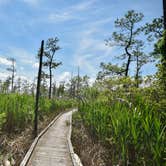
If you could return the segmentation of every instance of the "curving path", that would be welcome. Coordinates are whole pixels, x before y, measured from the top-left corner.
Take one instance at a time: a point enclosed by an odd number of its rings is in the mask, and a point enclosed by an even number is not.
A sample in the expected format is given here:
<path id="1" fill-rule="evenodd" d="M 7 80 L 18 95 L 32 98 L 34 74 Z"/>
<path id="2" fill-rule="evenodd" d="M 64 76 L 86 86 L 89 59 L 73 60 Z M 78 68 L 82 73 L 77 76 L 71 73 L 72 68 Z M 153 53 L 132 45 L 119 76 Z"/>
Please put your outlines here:
<path id="1" fill-rule="evenodd" d="M 72 115 L 72 111 L 71 111 L 61 115 L 55 122 L 45 133 L 39 140 L 33 152 L 27 165 L 28 166 L 73 166 L 70 154 L 67 140 L 69 132 L 70 125 L 68 125 L 68 121 L 69 123 Z"/>

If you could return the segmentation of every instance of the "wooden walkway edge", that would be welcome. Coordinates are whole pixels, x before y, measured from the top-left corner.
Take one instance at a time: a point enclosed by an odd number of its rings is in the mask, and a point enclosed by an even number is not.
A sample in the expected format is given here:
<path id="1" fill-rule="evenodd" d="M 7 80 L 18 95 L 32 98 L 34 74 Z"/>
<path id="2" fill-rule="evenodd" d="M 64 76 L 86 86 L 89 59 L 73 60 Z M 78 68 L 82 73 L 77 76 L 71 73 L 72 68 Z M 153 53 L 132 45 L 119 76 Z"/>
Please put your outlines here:
<path id="1" fill-rule="evenodd" d="M 83 166 L 80 159 L 77 155 L 78 154 L 74 153 L 73 147 L 71 141 L 72 127 L 72 115 L 70 118 L 70 126 L 67 140 L 68 142 L 68 146 L 71 158 L 73 166 Z M 76 111 L 75 109 L 73 112 Z"/>
<path id="2" fill-rule="evenodd" d="M 71 111 L 64 113 L 59 114 L 39 135 L 34 141 L 31 146 L 20 165 L 21 166 L 39 166 L 37 165 L 44 166 L 54 166 L 52 165 L 59 166 L 76 166 L 76 162 L 74 160 L 74 153 L 70 138 L 71 138 L 71 132 L 72 112 L 76 110 L 71 110 Z M 66 125 L 69 123 L 71 125 Z"/>
<path id="3" fill-rule="evenodd" d="M 24 158 L 21 163 L 20 166 L 26 166 L 35 148 L 39 140 L 45 133 L 55 122 L 62 114 L 61 112 L 59 115 L 55 117 L 49 125 L 36 137 L 32 144 L 30 148 L 24 157 Z"/>

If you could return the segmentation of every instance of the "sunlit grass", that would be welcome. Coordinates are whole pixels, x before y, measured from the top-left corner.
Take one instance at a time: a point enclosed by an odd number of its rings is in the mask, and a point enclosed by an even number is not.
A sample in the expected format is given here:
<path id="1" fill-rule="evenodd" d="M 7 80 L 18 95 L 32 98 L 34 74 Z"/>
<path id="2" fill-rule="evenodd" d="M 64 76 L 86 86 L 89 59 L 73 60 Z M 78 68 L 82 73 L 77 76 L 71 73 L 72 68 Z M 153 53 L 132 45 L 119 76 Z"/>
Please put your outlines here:
<path id="1" fill-rule="evenodd" d="M 34 97 L 30 96 L 31 95 L 17 94 L 1 94 L 0 97 L 0 129 L 4 131 L 5 132 L 9 133 L 17 131 L 21 131 L 27 127 L 33 124 L 34 114 L 34 101 L 35 101 Z M 65 109 L 73 107 L 75 104 L 74 100 L 54 99 L 50 100 L 46 98 L 42 98 L 40 99 L 39 108 L 39 119 L 41 119 L 45 116 L 52 114 L 56 115 L 55 114 L 65 110 Z"/>
<path id="2" fill-rule="evenodd" d="M 91 100 L 87 101 L 87 103 L 81 104 L 79 109 L 85 124 L 89 129 L 93 137 L 113 148 L 112 151 L 112 160 L 116 163 L 121 160 L 125 164 L 129 162 L 136 165 L 161 165 L 164 161 L 164 147 L 166 139 L 165 138 L 165 126 L 161 122 L 161 117 L 153 107 L 142 97 L 141 101 L 140 96 L 136 96 L 134 103 L 131 107 L 127 104 L 123 102 L 113 101 L 107 100 L 103 101 L 103 100 L 99 98 L 93 101 Z"/>

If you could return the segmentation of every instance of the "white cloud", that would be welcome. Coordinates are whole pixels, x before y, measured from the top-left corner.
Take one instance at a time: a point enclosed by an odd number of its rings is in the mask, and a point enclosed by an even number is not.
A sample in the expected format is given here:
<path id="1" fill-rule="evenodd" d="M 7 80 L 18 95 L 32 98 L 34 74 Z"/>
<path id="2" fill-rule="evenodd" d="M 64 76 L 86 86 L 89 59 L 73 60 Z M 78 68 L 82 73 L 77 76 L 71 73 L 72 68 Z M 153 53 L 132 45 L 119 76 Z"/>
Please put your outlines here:
<path id="1" fill-rule="evenodd" d="M 0 72 L 0 79 L 2 80 L 6 79 L 9 75 L 9 73 L 5 72 Z"/>
<path id="2" fill-rule="evenodd" d="M 101 62 L 110 56 L 113 50 L 113 48 L 107 47 L 104 42 L 104 38 L 103 40 L 96 39 L 94 35 L 92 34 L 101 33 L 102 33 L 102 31 L 96 28 L 93 27 L 81 33 L 80 34 L 80 41 L 79 45 L 76 50 L 74 57 L 74 63 L 76 66 L 80 66 L 81 70 L 83 70 L 89 73 L 87 74 L 94 77 L 97 72 L 96 64 L 97 65 L 99 66 L 100 62 Z"/>
<path id="3" fill-rule="evenodd" d="M 60 82 L 63 81 L 69 81 L 69 80 L 71 77 L 71 73 L 66 71 L 64 72 L 59 76 L 59 80 Z"/>
<path id="4" fill-rule="evenodd" d="M 65 83 L 69 82 L 69 81 L 71 78 L 71 73 L 67 71 L 62 72 L 61 74 L 57 75 L 56 76 L 57 85 L 61 84 L 59 83 L 61 82 L 65 82 Z"/>
<path id="5" fill-rule="evenodd" d="M 16 63 L 17 61 L 18 60 L 23 63 L 25 64 L 29 64 L 33 65 L 35 62 L 35 56 L 33 54 L 22 48 L 12 47 L 10 47 L 9 50 L 9 54 L 10 54 L 15 57 L 16 57 Z"/>
<path id="6" fill-rule="evenodd" d="M 11 62 L 8 60 L 6 59 L 8 58 L 0 57 L 0 64 L 7 65 L 11 65 Z"/>
<path id="7" fill-rule="evenodd" d="M 9 55 L 15 58 L 16 60 L 16 76 L 25 77 L 25 79 L 29 80 L 33 80 L 34 78 L 37 74 L 37 69 L 36 71 L 37 65 L 37 60 L 34 55 L 30 52 L 22 48 L 14 47 L 8 47 L 8 50 L 7 55 Z M 0 56 L 0 63 L 8 65 L 11 64 L 11 63 L 4 58 L 3 57 L 1 58 Z"/>
<path id="8" fill-rule="evenodd" d="M 19 77 L 21 80 L 26 80 L 30 83 L 34 82 L 32 81 L 34 80 L 29 77 L 24 75 L 19 74 L 21 75 L 16 74 L 14 80 L 15 83 Z M 0 80 L 4 81 L 5 80 L 10 76 L 11 76 L 11 73 L 10 73 L 6 71 L 2 72 L 0 72 Z"/>
<path id="9" fill-rule="evenodd" d="M 53 21 L 57 22 L 61 22 L 70 20 L 74 18 L 74 16 L 67 12 L 63 12 L 65 13 L 52 13 L 48 16 L 48 20 L 52 22 L 55 22 Z"/>
<path id="10" fill-rule="evenodd" d="M 15 78 L 15 83 L 19 77 L 22 81 L 24 80 L 29 81 L 27 82 L 32 83 L 34 81 L 34 77 L 31 76 L 33 75 L 29 75 L 25 73 L 16 73 Z M 36 80 L 36 82 L 37 82 L 37 81 Z"/>
<path id="11" fill-rule="evenodd" d="M 91 61 L 87 60 L 89 59 L 87 58 L 91 56 L 87 55 L 83 54 L 85 55 L 83 55 L 79 54 L 75 56 L 74 62 L 75 66 L 79 66 L 81 71 L 83 71 L 83 70 L 88 72 L 89 73 L 94 74 L 92 73 L 96 73 L 96 69 L 94 65 L 93 65 Z"/>
<path id="12" fill-rule="evenodd" d="M 61 22 L 68 21 L 74 19 L 81 19 L 81 17 L 78 17 L 78 13 L 89 9 L 93 6 L 92 5 L 97 1 L 95 0 L 90 0 L 88 1 L 82 2 L 71 6 L 59 12 L 53 12 L 49 14 L 47 19 L 49 20 L 47 21 L 54 22 Z"/>
<path id="13" fill-rule="evenodd" d="M 84 11 L 90 9 L 91 7 L 97 0 L 90 0 L 88 1 L 82 2 L 72 6 L 69 8 L 73 11 Z"/>
<path id="14" fill-rule="evenodd" d="M 37 62 L 33 64 L 34 69 L 35 68 L 39 68 L 39 62 L 38 64 Z"/>
<path id="15" fill-rule="evenodd" d="M 96 79 L 93 77 L 92 76 L 89 80 L 89 84 L 92 85 L 94 84 L 92 83 L 94 83 Z"/>
<path id="16" fill-rule="evenodd" d="M 112 22 L 114 18 L 110 17 L 108 18 L 99 20 L 95 20 L 95 21 L 89 23 L 88 26 L 96 27 L 103 26 L 105 24 Z"/>
<path id="17" fill-rule="evenodd" d="M 108 25 L 112 20 L 112 18 L 108 18 L 104 19 L 100 19 L 95 21 L 89 22 L 87 22 L 85 26 L 85 30 L 81 31 L 76 34 L 76 37 L 79 42 L 76 48 L 74 55 L 74 62 L 75 66 L 78 66 L 79 65 L 81 70 L 85 73 L 92 77 L 95 77 L 99 69 L 99 64 L 102 62 L 108 61 L 109 58 L 113 52 L 115 48 L 112 48 L 105 45 L 105 40 L 104 42 L 105 37 L 109 36 L 110 33 L 107 32 L 103 26 Z M 99 34 L 102 34 L 103 38 L 99 37 L 102 36 Z"/>

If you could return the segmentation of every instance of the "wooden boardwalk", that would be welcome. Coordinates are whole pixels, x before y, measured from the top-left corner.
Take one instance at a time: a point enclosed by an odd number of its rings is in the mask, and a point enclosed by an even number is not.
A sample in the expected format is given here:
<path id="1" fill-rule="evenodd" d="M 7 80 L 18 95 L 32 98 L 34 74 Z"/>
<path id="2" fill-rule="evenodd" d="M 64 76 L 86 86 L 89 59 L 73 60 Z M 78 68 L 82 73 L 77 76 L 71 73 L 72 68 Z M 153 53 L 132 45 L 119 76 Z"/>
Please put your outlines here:
<path id="1" fill-rule="evenodd" d="M 71 111 L 61 115 L 55 122 L 46 132 L 39 140 L 33 152 L 27 165 L 28 166 L 73 166 L 70 154 L 67 140 L 69 132 L 70 125 L 68 125 L 68 122 L 70 122 L 70 119 L 72 115 L 72 111 Z"/>

